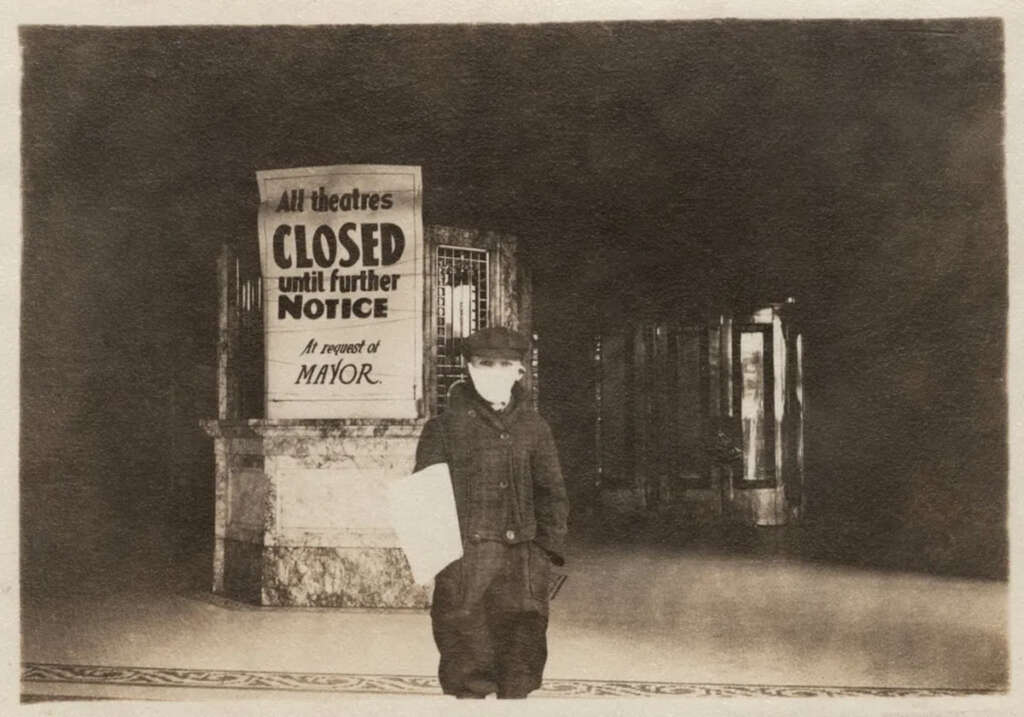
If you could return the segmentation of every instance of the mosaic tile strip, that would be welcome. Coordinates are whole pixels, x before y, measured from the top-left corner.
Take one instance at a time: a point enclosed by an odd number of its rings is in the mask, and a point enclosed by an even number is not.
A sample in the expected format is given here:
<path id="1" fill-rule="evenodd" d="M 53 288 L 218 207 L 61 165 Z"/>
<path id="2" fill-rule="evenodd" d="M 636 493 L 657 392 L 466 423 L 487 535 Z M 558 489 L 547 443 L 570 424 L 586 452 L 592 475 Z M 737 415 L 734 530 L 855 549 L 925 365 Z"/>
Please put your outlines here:
<path id="1" fill-rule="evenodd" d="M 251 671 L 24 663 L 22 667 L 22 681 L 32 683 L 65 683 L 160 687 L 217 688 L 286 691 L 310 691 L 383 694 L 439 695 L 440 687 L 435 677 L 396 675 L 362 675 L 327 673 Z M 664 696 L 721 697 L 847 697 L 853 696 L 914 697 L 981 695 L 1004 694 L 1002 690 L 926 688 L 712 684 L 692 683 L 548 679 L 534 695 L 549 697 L 641 697 Z"/>

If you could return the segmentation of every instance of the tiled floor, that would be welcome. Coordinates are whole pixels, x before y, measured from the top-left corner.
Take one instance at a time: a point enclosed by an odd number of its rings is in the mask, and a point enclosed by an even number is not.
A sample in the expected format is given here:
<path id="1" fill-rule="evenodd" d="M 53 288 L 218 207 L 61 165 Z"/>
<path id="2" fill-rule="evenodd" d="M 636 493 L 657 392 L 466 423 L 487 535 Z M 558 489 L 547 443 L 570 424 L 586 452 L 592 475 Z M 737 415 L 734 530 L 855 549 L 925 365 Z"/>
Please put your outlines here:
<path id="1" fill-rule="evenodd" d="M 767 556 L 734 556 L 707 547 L 573 545 L 568 580 L 552 606 L 546 684 L 538 696 L 622 694 L 799 694 L 795 687 L 858 688 L 868 694 L 901 689 L 999 691 L 1007 685 L 1007 587 L 1004 583 L 874 571 Z M 137 550 L 104 567 L 84 566 L 81 560 L 26 570 L 23 586 L 23 690 L 28 694 L 119 696 L 145 694 L 161 700 L 214 687 L 225 690 L 436 693 L 436 653 L 425 612 L 249 608 L 209 599 L 198 586 L 205 563 L 168 560 L 158 551 Z M 113 666 L 119 670 L 95 672 L 81 666 Z"/>

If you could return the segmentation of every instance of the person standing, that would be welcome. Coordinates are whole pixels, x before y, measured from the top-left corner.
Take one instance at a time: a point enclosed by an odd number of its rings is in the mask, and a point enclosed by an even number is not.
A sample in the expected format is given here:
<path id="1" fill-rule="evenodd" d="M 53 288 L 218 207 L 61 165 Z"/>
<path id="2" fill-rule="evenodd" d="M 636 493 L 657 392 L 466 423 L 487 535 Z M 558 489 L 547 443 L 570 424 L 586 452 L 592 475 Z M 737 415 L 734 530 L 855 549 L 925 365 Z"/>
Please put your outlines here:
<path id="1" fill-rule="evenodd" d="M 500 698 L 523 698 L 540 686 L 547 657 L 548 592 L 552 563 L 563 566 L 568 502 L 555 444 L 548 423 L 530 406 L 522 384 L 529 344 L 524 335 L 500 326 L 474 332 L 463 345 L 469 379 L 453 384 L 445 411 L 426 423 L 416 450 L 416 471 L 439 462 L 449 465 L 464 554 L 436 575 L 431 614 L 433 635 L 440 654 L 439 677 L 443 693 L 464 698 L 482 698 L 493 692 Z"/>

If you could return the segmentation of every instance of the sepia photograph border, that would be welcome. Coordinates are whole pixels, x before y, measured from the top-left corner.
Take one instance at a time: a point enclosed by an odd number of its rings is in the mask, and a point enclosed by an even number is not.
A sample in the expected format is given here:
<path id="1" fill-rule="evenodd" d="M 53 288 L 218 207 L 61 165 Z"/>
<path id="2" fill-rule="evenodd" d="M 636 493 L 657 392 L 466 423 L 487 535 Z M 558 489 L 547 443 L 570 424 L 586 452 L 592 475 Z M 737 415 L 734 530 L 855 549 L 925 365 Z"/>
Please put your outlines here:
<path id="1" fill-rule="evenodd" d="M 1004 694 L 975 691 L 868 688 L 815 688 L 781 685 L 692 685 L 656 682 L 615 685 L 585 680 L 546 680 L 537 697 L 572 695 L 603 698 L 578 700 L 530 700 L 528 704 L 490 705 L 483 712 L 574 714 L 911 714 L 1010 714 L 1021 702 L 1022 633 L 1020 622 L 1021 489 L 1015 485 L 1022 463 L 1022 363 L 1024 336 L 1020 326 L 1024 284 L 1020 275 L 1024 163 L 1024 9 L 1011 2 L 626 2 L 518 2 L 504 8 L 480 2 L 421 2 L 412 7 L 400 2 L 285 3 L 262 0 L 210 4 L 195 0 L 176 2 L 124 2 L 118 9 L 91 0 L 68 8 L 57 2 L 21 3 L 4 11 L 3 36 L 6 51 L 0 79 L 8 107 L 2 118 L 7 136 L 2 177 L 10 197 L 20 197 L 20 52 L 17 27 L 25 25 L 206 25 L 319 24 L 524 23 L 637 20 L 764 19 L 857 19 L 1000 18 L 1004 20 L 1006 57 L 1005 146 L 1007 207 L 1009 231 L 1007 368 L 1009 455 L 1010 597 L 1010 691 Z M 201 691 L 228 678 L 216 673 L 110 665 L 102 679 L 110 684 L 181 684 L 191 697 L 185 702 L 70 701 L 32 705 L 19 702 L 23 679 L 88 684 L 100 679 L 86 667 L 70 673 L 65 665 L 21 664 L 18 589 L 18 517 L 19 350 L 17 341 L 7 341 L 0 367 L 0 379 L 5 389 L 2 415 L 9 442 L 3 456 L 1 536 L 4 547 L 0 585 L 0 619 L 5 627 L 3 700 L 0 709 L 5 714 L 344 714 L 450 714 L 470 707 L 440 697 L 437 684 L 392 677 L 394 693 L 415 697 L 374 694 L 373 675 L 335 675 L 335 686 L 311 679 L 311 673 L 265 673 L 259 687 L 237 685 L 252 692 L 237 700 L 200 701 Z M 0 285 L 7 336 L 18 336 L 20 321 L 21 198 L 6 207 L 8 238 Z M 296 700 L 261 699 L 259 689 L 295 690 Z"/>

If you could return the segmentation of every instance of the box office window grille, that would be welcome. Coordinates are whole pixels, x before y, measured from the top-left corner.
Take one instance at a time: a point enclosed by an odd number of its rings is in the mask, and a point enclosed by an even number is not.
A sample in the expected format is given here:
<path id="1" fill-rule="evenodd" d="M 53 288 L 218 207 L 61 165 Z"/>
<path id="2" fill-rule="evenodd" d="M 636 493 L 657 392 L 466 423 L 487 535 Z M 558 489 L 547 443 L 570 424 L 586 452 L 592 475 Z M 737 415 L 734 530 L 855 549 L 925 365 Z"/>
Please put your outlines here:
<path id="1" fill-rule="evenodd" d="M 462 340 L 475 331 L 486 327 L 490 302 L 489 281 L 489 256 L 486 250 L 441 245 L 437 247 L 436 262 L 437 289 L 436 350 L 435 370 L 436 376 L 435 413 L 444 408 L 450 387 L 463 376 L 464 370 L 461 349 Z"/>

